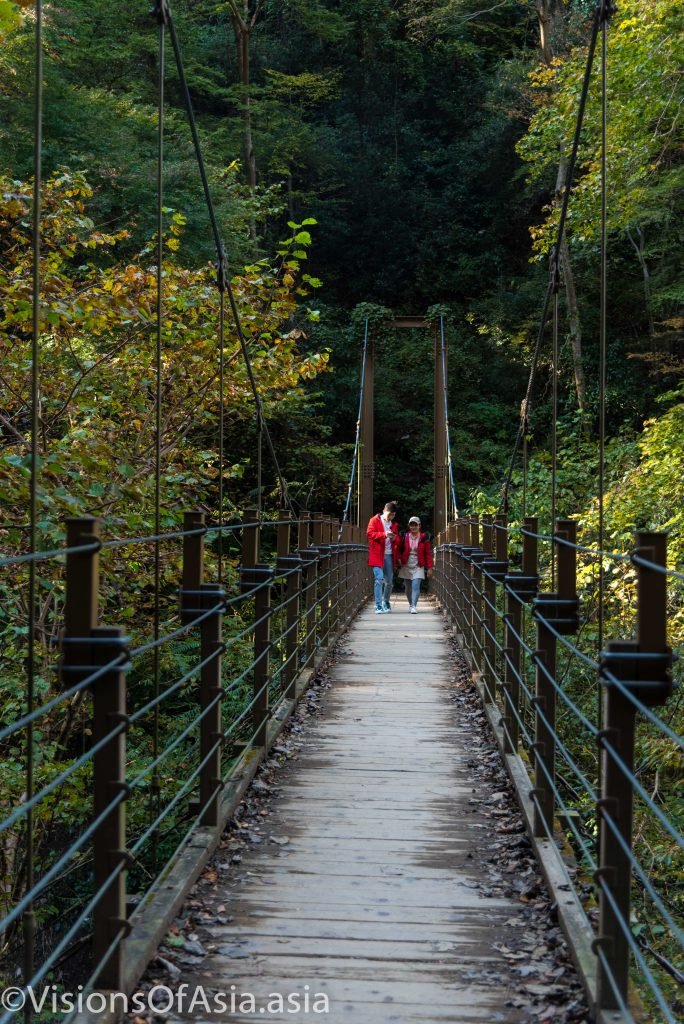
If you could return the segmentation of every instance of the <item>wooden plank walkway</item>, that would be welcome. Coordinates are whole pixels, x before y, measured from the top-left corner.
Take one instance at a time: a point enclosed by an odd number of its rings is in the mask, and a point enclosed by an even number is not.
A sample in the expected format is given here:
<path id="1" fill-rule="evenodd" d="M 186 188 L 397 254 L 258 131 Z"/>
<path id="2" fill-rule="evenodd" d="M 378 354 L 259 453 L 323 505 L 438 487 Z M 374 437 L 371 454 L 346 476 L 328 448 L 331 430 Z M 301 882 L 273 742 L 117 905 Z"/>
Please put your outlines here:
<path id="1" fill-rule="evenodd" d="M 495 946 L 520 926 L 520 902 L 482 894 L 480 883 L 487 878 L 479 864 L 491 838 L 492 820 L 479 812 L 484 785 L 470 777 L 468 734 L 457 730 L 450 690 L 455 672 L 439 614 L 424 602 L 415 617 L 399 599 L 392 614 L 376 616 L 371 607 L 361 614 L 333 671 L 334 686 L 327 692 L 322 713 L 308 726 L 306 747 L 278 774 L 283 793 L 275 797 L 263 830 L 272 840 L 249 850 L 226 883 L 218 883 L 212 903 L 224 904 L 229 923 L 209 926 L 202 939 L 213 951 L 195 972 L 184 973 L 180 980 L 213 991 L 254 994 L 257 1014 L 234 1013 L 176 1012 L 171 1021 L 324 1020 L 332 1024 L 430 1024 L 434 1022 L 517 1022 L 524 1019 L 507 1005 L 516 985 Z M 329 1013 L 266 1011 L 271 993 L 308 995 L 310 1012 L 317 992 L 328 996 Z"/>

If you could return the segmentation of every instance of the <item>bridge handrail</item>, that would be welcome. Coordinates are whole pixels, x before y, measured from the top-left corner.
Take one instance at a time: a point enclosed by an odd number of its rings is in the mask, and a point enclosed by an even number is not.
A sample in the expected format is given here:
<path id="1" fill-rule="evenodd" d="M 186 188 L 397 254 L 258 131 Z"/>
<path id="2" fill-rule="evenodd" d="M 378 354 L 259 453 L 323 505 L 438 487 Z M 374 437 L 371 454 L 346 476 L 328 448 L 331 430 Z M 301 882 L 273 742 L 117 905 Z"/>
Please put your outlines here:
<path id="1" fill-rule="evenodd" d="M 135 980 L 130 963 L 129 931 L 136 928 L 136 914 L 126 918 L 126 873 L 142 864 L 148 875 L 141 905 L 157 895 L 156 882 L 198 829 L 217 840 L 236 801 L 223 799 L 223 791 L 238 790 L 240 777 L 254 771 L 302 691 L 303 682 L 351 621 L 367 597 L 366 576 L 367 547 L 361 529 L 315 513 L 269 519 L 248 509 L 240 523 L 224 524 L 221 529 L 241 533 L 243 548 L 239 563 L 230 563 L 237 578 L 206 583 L 203 565 L 213 527 L 201 512 L 185 515 L 185 529 L 133 542 L 183 542 L 182 580 L 178 590 L 181 625 L 134 647 L 121 630 L 99 625 L 96 599 L 108 575 L 105 561 L 100 581 L 99 554 L 104 549 L 122 544 L 100 540 L 102 524 L 97 519 L 70 520 L 70 536 L 89 539 L 56 550 L 55 557 L 66 559 L 65 627 L 59 640 L 59 693 L 1 729 L 0 742 L 9 741 L 66 702 L 92 698 L 91 736 L 84 752 L 71 759 L 28 800 L 11 808 L 0 823 L 0 832 L 19 831 L 31 812 L 40 814 L 47 798 L 62 800 L 65 784 L 83 770 L 93 771 L 93 813 L 70 829 L 66 846 L 39 868 L 34 885 L 0 913 L 0 932 L 7 938 L 33 903 L 40 909 L 76 856 L 91 857 L 95 866 L 91 897 L 23 987 L 37 986 L 92 917 L 94 971 L 86 985 L 123 990 Z M 136 688 L 126 682 L 127 673 L 145 654 L 201 641 L 192 665 L 159 692 L 140 704 Z M 183 724 L 148 763 L 130 768 L 126 762 L 126 735 L 134 728 L 144 730 L 171 698 L 182 710 Z M 152 796 L 150 822 L 136 835 L 126 829 L 123 811 L 134 793 Z M 161 863 L 152 853 L 169 818 L 176 835 Z M 160 794 L 153 786 L 163 764 L 181 777 Z M 179 839 L 179 813 L 185 808 L 193 824 Z M 11 1021 L 17 1014 L 9 1009 L 0 1016 L 0 1024 Z M 227 653 L 239 650 L 238 660 L 226 665 Z M 266 562 L 257 561 L 261 550 L 271 553 Z M 208 573 L 215 578 L 218 567 L 215 558 Z M 232 629 L 225 631 L 224 618 L 230 613 Z M 197 792 L 197 804 L 187 802 Z M 230 697 L 231 710 L 223 710 Z"/>
<path id="2" fill-rule="evenodd" d="M 659 953 L 632 924 L 631 911 L 636 894 L 651 906 L 650 917 L 668 937 L 670 950 L 684 951 L 684 932 L 671 899 L 651 878 L 644 854 L 634 846 L 633 803 L 638 800 L 641 829 L 647 829 L 651 846 L 662 836 L 674 850 L 684 850 L 684 835 L 670 812 L 639 778 L 634 759 L 635 737 L 648 727 L 679 752 L 684 748 L 684 738 L 653 710 L 668 704 L 678 684 L 672 675 L 678 658 L 666 643 L 668 584 L 677 585 L 683 574 L 667 568 L 665 534 L 636 533 L 633 552 L 604 552 L 578 541 L 573 520 L 558 520 L 552 537 L 539 532 L 534 516 L 510 528 L 504 516 L 468 516 L 450 524 L 436 540 L 434 583 L 438 601 L 463 643 L 513 777 L 519 780 L 531 772 L 533 789 L 519 792 L 521 802 L 532 801 L 529 826 L 534 839 L 558 843 L 561 833 L 569 837 L 580 870 L 570 875 L 585 913 L 586 934 L 591 938 L 595 969 L 584 977 L 590 1001 L 599 1011 L 622 1013 L 634 998 L 629 972 L 636 971 L 636 992 L 644 993 L 668 1024 L 676 1022 L 676 994 L 667 987 L 670 977 L 681 981 L 676 952 Z M 635 638 L 609 640 L 595 658 L 581 647 L 581 632 L 591 620 L 591 611 L 577 591 L 577 559 L 579 554 L 602 558 L 610 553 L 617 562 L 636 569 Z M 583 696 L 587 680 L 603 690 L 603 720 L 594 721 Z M 585 881 L 582 869 L 590 874 L 599 912 L 598 935 L 592 925 L 591 907 L 578 884 Z M 512 569 L 512 559 L 519 556 L 519 543 L 510 553 L 508 543 L 511 531 L 523 539 L 521 569 Z M 538 542 L 551 548 L 541 559 Z M 559 664 L 557 650 L 564 654 L 565 664 Z M 578 739 L 578 728 L 591 743 Z M 544 590 L 553 579 L 554 590 Z"/>

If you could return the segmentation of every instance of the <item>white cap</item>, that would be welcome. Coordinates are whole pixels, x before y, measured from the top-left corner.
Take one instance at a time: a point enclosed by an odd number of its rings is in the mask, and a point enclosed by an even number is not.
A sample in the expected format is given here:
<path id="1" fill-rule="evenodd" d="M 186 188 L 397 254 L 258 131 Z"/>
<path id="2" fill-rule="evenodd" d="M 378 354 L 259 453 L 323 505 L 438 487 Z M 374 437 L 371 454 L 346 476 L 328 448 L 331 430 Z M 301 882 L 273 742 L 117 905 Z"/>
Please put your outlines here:
<path id="1" fill-rule="evenodd" d="M 419 525 L 420 527 L 421 523 L 421 520 L 416 516 L 414 516 L 409 519 L 408 523 L 410 524 L 415 523 Z"/>

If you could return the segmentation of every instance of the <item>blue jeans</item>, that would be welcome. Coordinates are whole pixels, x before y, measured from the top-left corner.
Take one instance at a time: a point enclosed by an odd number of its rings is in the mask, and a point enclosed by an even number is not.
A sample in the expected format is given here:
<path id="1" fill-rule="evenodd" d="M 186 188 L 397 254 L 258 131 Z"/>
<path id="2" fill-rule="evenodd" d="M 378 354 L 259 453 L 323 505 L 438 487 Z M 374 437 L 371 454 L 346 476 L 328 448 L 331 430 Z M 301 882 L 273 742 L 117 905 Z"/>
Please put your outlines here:
<path id="1" fill-rule="evenodd" d="M 374 585 L 374 595 L 376 608 L 381 607 L 383 603 L 389 604 L 392 590 L 394 571 L 393 555 L 385 555 L 383 568 L 373 567 Z"/>
<path id="2" fill-rule="evenodd" d="M 416 606 L 420 595 L 421 579 L 417 578 L 412 580 L 406 579 L 405 584 L 406 595 L 411 606 Z"/>

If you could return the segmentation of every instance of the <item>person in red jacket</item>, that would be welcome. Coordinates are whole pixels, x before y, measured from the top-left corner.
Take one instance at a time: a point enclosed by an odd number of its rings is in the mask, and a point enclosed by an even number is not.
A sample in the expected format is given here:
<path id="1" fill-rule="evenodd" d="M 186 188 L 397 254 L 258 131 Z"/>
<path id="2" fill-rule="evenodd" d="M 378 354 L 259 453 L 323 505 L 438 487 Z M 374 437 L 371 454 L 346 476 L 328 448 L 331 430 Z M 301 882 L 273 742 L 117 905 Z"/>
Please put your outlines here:
<path id="1" fill-rule="evenodd" d="M 390 598 L 395 568 L 399 560 L 399 548 L 401 541 L 398 526 L 396 522 L 397 503 L 392 501 L 385 504 L 383 512 L 372 517 L 369 522 L 367 532 L 369 547 L 368 565 L 373 568 L 374 584 L 375 610 L 376 614 L 391 612 Z"/>
<path id="2" fill-rule="evenodd" d="M 404 580 L 410 613 L 417 614 L 417 605 L 420 593 L 421 579 L 432 576 L 433 561 L 428 533 L 421 532 L 421 520 L 416 516 L 409 518 L 409 530 L 403 537 L 399 553 L 401 566 L 398 576 Z"/>

